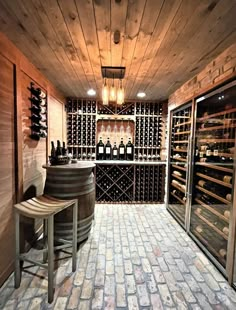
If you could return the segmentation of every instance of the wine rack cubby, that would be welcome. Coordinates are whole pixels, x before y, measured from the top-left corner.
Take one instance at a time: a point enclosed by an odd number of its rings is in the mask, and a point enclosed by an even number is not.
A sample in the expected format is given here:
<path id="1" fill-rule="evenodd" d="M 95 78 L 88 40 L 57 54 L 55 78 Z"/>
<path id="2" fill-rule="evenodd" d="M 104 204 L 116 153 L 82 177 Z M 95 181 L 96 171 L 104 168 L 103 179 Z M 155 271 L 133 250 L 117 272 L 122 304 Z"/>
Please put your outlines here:
<path id="1" fill-rule="evenodd" d="M 31 111 L 31 115 L 30 117 L 31 121 L 31 125 L 30 127 L 31 131 L 30 138 L 37 141 L 41 138 L 46 138 L 47 136 L 47 102 L 46 93 L 40 88 L 36 88 L 34 83 L 32 81 L 29 88 L 30 94 L 30 95 L 29 99 L 31 103 L 30 109 Z"/>
<path id="2" fill-rule="evenodd" d="M 95 173 L 96 179 L 96 198 L 98 202 L 164 202 L 164 187 L 165 173 L 163 173 L 163 163 L 164 157 L 161 153 L 165 148 L 165 122 L 167 111 L 167 106 L 161 103 L 145 102 L 127 102 L 120 106 L 114 105 L 103 106 L 99 101 L 83 99 L 72 99 L 67 100 L 67 145 L 68 151 L 72 156 L 78 160 L 93 160 L 98 159 L 97 154 L 97 145 L 101 137 L 103 144 L 106 144 L 108 139 L 112 146 L 116 143 L 117 148 L 122 140 L 126 146 L 130 139 L 132 143 L 133 155 L 130 160 L 125 161 L 110 160 L 110 162 L 101 160 L 96 161 L 97 165 Z M 144 167 L 145 177 L 143 181 L 136 181 L 141 179 L 142 162 Z M 152 179 L 153 185 L 149 184 Z M 148 166 L 144 166 L 147 162 Z M 137 193 L 141 190 L 140 194 Z"/>

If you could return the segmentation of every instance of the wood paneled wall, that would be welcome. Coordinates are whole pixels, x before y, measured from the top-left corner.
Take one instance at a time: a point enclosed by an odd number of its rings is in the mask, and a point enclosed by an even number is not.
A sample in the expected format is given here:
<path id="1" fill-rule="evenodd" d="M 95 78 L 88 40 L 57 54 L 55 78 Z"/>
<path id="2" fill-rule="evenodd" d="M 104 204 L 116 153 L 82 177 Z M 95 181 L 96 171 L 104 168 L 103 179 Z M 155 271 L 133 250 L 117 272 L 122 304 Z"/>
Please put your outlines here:
<path id="1" fill-rule="evenodd" d="M 63 140 L 65 135 L 63 131 L 65 128 L 64 120 L 65 116 L 64 111 L 64 106 L 65 98 L 30 62 L 1 32 L 0 34 L 0 64 L 1 72 L 0 95 L 0 185 L 0 253 L 0 286 L 13 270 L 14 256 L 14 239 L 13 204 L 16 202 L 42 193 L 44 188 L 45 172 L 42 166 L 47 160 L 49 140 L 57 138 Z M 30 82 L 34 82 L 37 86 L 42 88 L 47 93 L 48 99 L 49 122 L 48 139 L 40 139 L 40 141 L 35 141 L 29 138 L 30 114 L 29 90 Z M 30 242 L 40 224 L 29 221 L 22 221 L 22 229 L 24 239 Z"/>
<path id="2" fill-rule="evenodd" d="M 14 123 L 15 112 L 14 109 L 14 65 L 9 61 L 0 55 L 1 78 L 3 83 L 0 83 L 0 198 L 1 196 L 0 205 L 0 275 L 0 279 L 5 279 L 9 273 L 10 266 L 5 261 L 9 262 L 9 257 L 13 258 L 14 230 L 12 206 L 15 201 L 15 146 Z"/>

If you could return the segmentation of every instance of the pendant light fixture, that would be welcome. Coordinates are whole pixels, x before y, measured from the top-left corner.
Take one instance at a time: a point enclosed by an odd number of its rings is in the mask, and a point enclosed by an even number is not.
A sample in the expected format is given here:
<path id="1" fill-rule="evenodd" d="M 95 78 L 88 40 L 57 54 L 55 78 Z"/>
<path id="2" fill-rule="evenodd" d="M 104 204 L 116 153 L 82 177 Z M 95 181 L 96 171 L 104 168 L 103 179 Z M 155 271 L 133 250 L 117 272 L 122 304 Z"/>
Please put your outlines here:
<path id="1" fill-rule="evenodd" d="M 122 83 L 122 79 L 124 78 L 125 72 L 125 67 L 106 67 L 102 66 L 102 76 L 104 80 L 102 91 L 102 95 L 103 105 L 108 105 L 110 100 L 112 102 L 116 101 L 117 105 L 122 105 L 124 102 L 124 89 Z M 112 84 L 108 83 L 108 79 L 112 79 Z M 118 85 L 115 84 L 115 79 L 118 80 Z M 109 88 L 109 84 L 111 85 Z"/>
<path id="2" fill-rule="evenodd" d="M 109 93 L 109 100 L 112 101 L 116 101 L 117 96 L 117 92 L 116 88 L 114 84 L 114 77 L 113 75 L 112 85 L 110 86 Z"/>
<path id="3" fill-rule="evenodd" d="M 120 79 L 119 87 L 117 91 L 117 105 L 122 105 L 124 102 L 124 89 L 122 84 L 122 80 Z"/>
<path id="4" fill-rule="evenodd" d="M 108 105 L 109 103 L 109 89 L 107 83 L 106 78 L 104 78 L 104 82 L 102 90 L 102 95 L 103 105 Z"/>

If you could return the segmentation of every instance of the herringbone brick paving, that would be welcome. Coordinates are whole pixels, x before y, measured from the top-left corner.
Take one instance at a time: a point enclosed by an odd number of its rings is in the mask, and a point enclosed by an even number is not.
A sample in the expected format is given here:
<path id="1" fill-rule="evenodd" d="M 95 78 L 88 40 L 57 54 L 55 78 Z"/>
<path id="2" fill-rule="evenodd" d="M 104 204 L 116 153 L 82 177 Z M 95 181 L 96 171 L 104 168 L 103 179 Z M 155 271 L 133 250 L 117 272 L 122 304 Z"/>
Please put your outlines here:
<path id="1" fill-rule="evenodd" d="M 35 266 L 30 272 L 24 272 L 20 289 L 14 290 L 12 275 L 0 290 L 0 309 L 59 309 L 178 309 L 231 309 L 236 309 L 236 293 L 195 244 L 169 214 L 163 205 L 116 205 L 96 205 L 96 220 L 90 238 L 78 249 L 78 267 L 75 273 L 71 273 L 71 259 L 58 260 L 58 265 L 55 273 L 56 289 L 53 304 L 47 305 L 47 280 L 43 278 L 45 271 Z"/>

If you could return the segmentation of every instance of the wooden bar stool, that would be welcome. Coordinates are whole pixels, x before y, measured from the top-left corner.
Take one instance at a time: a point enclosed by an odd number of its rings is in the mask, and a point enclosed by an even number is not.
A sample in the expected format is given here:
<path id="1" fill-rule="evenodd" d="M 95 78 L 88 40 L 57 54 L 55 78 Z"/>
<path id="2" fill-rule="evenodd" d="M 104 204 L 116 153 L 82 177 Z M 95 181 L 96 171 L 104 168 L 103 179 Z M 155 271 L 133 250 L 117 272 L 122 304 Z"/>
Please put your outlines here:
<path id="1" fill-rule="evenodd" d="M 15 288 L 20 287 L 21 277 L 21 272 L 20 261 L 26 261 L 44 268 L 48 269 L 48 302 L 50 303 L 53 301 L 54 293 L 53 277 L 54 267 L 54 250 L 57 250 L 72 247 L 72 271 L 76 270 L 77 239 L 77 217 L 78 209 L 77 200 L 61 200 L 45 195 L 30 199 L 14 205 L 15 217 Z M 43 262 L 35 261 L 29 258 L 30 253 L 20 253 L 20 215 L 30 218 L 38 219 L 42 219 L 44 223 L 44 232 L 47 242 L 46 249 L 38 250 L 43 252 Z M 72 233 L 73 237 L 72 241 L 61 239 L 54 240 L 54 215 L 66 208 L 71 206 L 73 207 L 73 226 Z M 54 247 L 54 241 L 58 241 L 60 245 Z"/>

